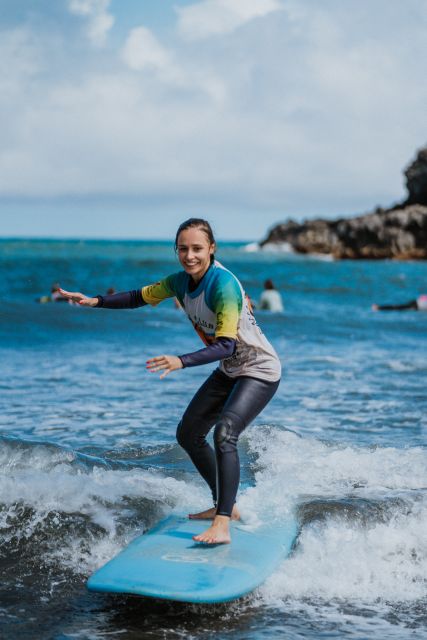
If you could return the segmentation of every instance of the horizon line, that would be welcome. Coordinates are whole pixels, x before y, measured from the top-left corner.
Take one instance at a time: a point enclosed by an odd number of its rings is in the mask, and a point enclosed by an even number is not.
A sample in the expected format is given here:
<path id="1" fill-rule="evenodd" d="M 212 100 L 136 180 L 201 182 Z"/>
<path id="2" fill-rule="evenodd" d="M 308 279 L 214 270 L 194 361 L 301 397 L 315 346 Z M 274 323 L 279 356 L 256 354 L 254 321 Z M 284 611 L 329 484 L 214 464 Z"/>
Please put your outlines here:
<path id="1" fill-rule="evenodd" d="M 132 242 L 174 242 L 174 238 L 156 237 L 130 237 L 126 236 L 120 237 L 94 236 L 57 236 L 35 235 L 0 235 L 0 241 L 24 240 L 67 241 L 96 241 L 109 241 Z M 250 239 L 224 238 L 218 237 L 218 242 L 234 242 L 250 244 L 255 242 L 258 243 L 259 241 L 255 239 Z"/>

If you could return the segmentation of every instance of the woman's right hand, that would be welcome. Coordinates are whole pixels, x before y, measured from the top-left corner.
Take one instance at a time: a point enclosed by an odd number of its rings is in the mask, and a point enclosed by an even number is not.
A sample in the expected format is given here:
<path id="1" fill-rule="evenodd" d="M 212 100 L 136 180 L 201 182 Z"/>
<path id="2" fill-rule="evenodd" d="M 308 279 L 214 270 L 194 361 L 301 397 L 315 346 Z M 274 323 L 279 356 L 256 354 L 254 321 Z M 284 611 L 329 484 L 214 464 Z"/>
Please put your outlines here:
<path id="1" fill-rule="evenodd" d="M 59 291 L 63 297 L 76 304 L 83 306 L 95 307 L 98 303 L 98 298 L 88 297 L 81 293 L 77 292 L 69 292 L 59 287 Z"/>

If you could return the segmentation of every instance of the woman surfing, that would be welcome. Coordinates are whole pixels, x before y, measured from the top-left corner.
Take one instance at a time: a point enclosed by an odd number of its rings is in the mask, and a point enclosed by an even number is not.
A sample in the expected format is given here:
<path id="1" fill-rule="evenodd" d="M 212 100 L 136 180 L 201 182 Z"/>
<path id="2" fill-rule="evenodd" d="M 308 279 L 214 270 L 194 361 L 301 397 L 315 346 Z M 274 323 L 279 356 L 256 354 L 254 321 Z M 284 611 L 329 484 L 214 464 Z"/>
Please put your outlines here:
<path id="1" fill-rule="evenodd" d="M 147 369 L 152 372 L 161 372 L 161 380 L 175 370 L 219 361 L 219 365 L 207 379 L 190 402 L 178 426 L 177 441 L 187 452 L 196 468 L 209 486 L 213 497 L 213 507 L 188 517 L 196 519 L 213 519 L 211 526 L 201 534 L 193 537 L 195 541 L 210 544 L 227 543 L 231 541 L 229 524 L 231 519 L 239 519 L 240 515 L 235 503 L 240 479 L 240 467 L 237 446 L 238 438 L 246 427 L 264 408 L 274 395 L 280 383 L 281 367 L 277 354 L 258 326 L 242 286 L 236 277 L 214 258 L 216 244 L 210 224 L 203 219 L 191 218 L 180 225 L 176 234 L 175 247 L 182 270 L 141 289 L 104 296 L 89 297 L 79 293 L 60 290 L 63 296 L 83 306 L 114 309 L 133 308 L 149 305 L 155 306 L 166 298 L 176 298 L 204 343 L 204 349 L 181 355 L 158 355 L 147 360 Z M 214 450 L 207 441 L 206 436 L 214 426 Z"/>

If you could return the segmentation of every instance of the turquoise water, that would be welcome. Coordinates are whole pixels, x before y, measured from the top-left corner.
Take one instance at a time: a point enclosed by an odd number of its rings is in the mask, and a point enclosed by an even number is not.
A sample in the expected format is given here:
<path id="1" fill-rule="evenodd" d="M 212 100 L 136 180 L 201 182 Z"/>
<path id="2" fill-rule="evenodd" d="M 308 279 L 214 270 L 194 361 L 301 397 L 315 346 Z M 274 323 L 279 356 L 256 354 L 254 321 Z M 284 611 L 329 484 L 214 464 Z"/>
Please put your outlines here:
<path id="1" fill-rule="evenodd" d="M 209 608 L 89 594 L 84 587 L 87 576 L 141 532 L 169 513 L 204 508 L 209 502 L 208 492 L 175 441 L 175 428 L 190 398 L 214 365 L 177 372 L 162 381 L 145 371 L 145 361 L 151 354 L 188 352 L 201 346 L 185 316 L 168 301 L 158 307 L 126 311 L 85 309 L 65 304 L 36 304 L 35 299 L 49 292 L 51 282 L 89 294 L 103 293 L 110 286 L 123 291 L 152 282 L 179 268 L 170 243 L 142 242 L 0 240 L 2 307 L 0 311 L 0 460 L 0 509 L 1 571 L 0 632 L 4 638 L 209 638 L 213 633 L 222 638 L 426 638 L 427 432 L 427 314 L 412 312 L 372 313 L 372 302 L 404 302 L 427 290 L 427 263 L 341 262 L 298 257 L 284 252 L 255 252 L 238 243 L 223 244 L 216 256 L 240 278 L 253 301 L 259 297 L 264 279 L 271 277 L 284 296 L 284 314 L 256 311 L 257 320 L 279 353 L 285 372 L 276 397 L 241 438 L 242 488 L 239 502 L 244 515 L 275 519 L 295 508 L 301 529 L 292 555 L 255 594 L 234 604 Z"/>

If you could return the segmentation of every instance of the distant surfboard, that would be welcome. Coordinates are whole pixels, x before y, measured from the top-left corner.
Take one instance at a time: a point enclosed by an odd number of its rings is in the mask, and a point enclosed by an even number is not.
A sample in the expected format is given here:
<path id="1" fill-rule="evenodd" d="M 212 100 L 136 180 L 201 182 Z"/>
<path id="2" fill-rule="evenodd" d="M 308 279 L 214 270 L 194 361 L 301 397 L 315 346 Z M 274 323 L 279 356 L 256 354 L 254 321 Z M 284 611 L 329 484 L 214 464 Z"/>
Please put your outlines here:
<path id="1" fill-rule="evenodd" d="M 87 582 L 88 590 L 112 593 L 129 594 L 194 603 L 214 603 L 230 601 L 245 595 L 260 585 L 289 553 L 297 534 L 297 521 L 291 517 L 286 523 L 273 528 L 261 527 L 254 530 L 241 523 L 232 523 L 232 544 L 210 545 L 196 543 L 191 537 L 204 531 L 208 525 L 207 521 L 190 520 L 183 517 L 170 516 L 147 533 L 137 538 L 115 557 L 92 575 Z"/>

